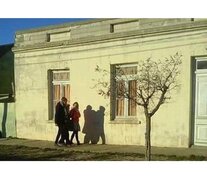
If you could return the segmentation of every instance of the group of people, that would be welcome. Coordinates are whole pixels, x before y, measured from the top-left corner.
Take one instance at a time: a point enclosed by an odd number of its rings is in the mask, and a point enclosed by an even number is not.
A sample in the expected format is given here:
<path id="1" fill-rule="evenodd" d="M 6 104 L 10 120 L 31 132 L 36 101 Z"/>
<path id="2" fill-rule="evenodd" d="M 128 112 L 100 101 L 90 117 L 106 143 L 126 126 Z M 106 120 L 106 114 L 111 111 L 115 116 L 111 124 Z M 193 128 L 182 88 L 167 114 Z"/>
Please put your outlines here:
<path id="1" fill-rule="evenodd" d="M 58 102 L 56 106 L 55 117 L 55 124 L 57 125 L 58 129 L 58 130 L 55 141 L 55 145 L 61 146 L 65 145 L 69 145 L 73 144 L 73 140 L 75 136 L 77 143 L 77 145 L 80 145 L 79 136 L 78 138 L 78 133 L 80 130 L 79 119 L 81 115 L 80 114 L 79 110 L 79 106 L 78 102 L 73 103 L 73 106 L 70 110 L 70 106 L 67 102 L 67 98 L 66 97 L 62 97 L 60 101 L 61 102 Z M 73 131 L 73 132 L 70 139 L 69 135 L 69 131 Z"/>

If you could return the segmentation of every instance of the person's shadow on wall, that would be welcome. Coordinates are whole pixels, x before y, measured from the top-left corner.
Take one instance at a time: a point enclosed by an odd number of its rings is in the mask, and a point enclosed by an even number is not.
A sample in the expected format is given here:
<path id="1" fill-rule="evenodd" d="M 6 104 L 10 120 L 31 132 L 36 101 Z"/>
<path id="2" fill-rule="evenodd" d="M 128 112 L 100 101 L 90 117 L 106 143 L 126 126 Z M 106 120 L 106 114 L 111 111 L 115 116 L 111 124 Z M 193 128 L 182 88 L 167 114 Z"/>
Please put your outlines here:
<path id="1" fill-rule="evenodd" d="M 102 145 L 103 144 L 107 143 L 105 141 L 104 124 L 104 116 L 105 108 L 102 106 L 100 106 L 98 111 L 95 111 L 93 110 L 91 105 L 88 105 L 84 111 L 84 120 L 85 120 L 82 132 L 85 134 L 84 139 L 84 143 L 86 144 L 90 143 L 93 144 L 98 144 L 100 137 L 102 141 Z"/>

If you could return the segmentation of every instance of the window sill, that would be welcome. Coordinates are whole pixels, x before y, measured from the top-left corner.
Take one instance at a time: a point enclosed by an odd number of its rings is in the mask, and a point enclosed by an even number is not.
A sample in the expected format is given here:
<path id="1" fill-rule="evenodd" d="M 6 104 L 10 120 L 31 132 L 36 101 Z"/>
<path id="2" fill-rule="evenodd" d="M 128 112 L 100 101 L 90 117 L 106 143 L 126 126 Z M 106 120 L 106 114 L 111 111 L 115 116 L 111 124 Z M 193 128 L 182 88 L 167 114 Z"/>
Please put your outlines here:
<path id="1" fill-rule="evenodd" d="M 48 123 L 53 123 L 54 125 L 55 121 L 53 119 L 51 120 L 52 119 L 48 120 Z"/>
<path id="2" fill-rule="evenodd" d="M 117 118 L 109 122 L 109 124 L 141 124 L 141 120 L 140 122 L 137 118 Z"/>

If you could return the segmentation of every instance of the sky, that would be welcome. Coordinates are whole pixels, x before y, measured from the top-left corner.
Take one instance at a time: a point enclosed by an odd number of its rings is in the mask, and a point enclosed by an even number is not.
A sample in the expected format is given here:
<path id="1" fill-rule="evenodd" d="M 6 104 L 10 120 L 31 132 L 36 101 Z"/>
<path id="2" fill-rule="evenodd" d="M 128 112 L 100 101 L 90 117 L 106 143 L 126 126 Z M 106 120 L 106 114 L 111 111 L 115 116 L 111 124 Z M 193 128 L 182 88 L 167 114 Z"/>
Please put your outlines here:
<path id="1" fill-rule="evenodd" d="M 14 43 L 15 36 L 15 32 L 21 30 L 29 29 L 33 28 L 44 27 L 44 26 L 60 24 L 70 22 L 74 22 L 87 20 L 89 19 L 83 18 L 0 18 L 0 45 L 2 45 Z"/>

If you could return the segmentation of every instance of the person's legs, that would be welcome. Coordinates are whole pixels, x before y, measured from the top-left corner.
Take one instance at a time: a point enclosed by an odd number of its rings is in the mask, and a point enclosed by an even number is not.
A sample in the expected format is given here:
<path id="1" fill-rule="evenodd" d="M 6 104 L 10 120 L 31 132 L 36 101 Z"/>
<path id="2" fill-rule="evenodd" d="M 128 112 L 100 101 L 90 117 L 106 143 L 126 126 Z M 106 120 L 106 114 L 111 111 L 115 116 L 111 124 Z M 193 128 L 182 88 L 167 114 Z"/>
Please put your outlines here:
<path id="1" fill-rule="evenodd" d="M 65 138 L 66 142 L 67 145 L 71 144 L 70 140 L 69 139 L 69 132 L 66 128 L 65 134 Z"/>
<path id="2" fill-rule="evenodd" d="M 70 139 L 71 144 L 73 144 L 73 140 L 75 133 L 75 132 L 74 130 L 71 136 L 71 141 Z"/>
<path id="3" fill-rule="evenodd" d="M 78 131 L 76 131 L 75 134 L 76 139 L 77 143 L 77 145 L 81 145 L 80 144 L 78 136 Z"/>
<path id="4" fill-rule="evenodd" d="M 58 130 L 55 141 L 55 144 L 58 144 L 59 139 L 61 134 L 59 125 L 58 128 Z"/>
<path id="5" fill-rule="evenodd" d="M 66 145 L 70 144 L 69 135 L 68 129 L 66 125 L 65 124 L 63 125 L 62 134 L 61 143 L 65 143 Z"/>
<path id="6" fill-rule="evenodd" d="M 64 126 L 62 125 L 59 126 L 61 138 L 59 141 L 60 144 L 64 144 L 64 136 L 65 138 L 64 131 Z"/>

